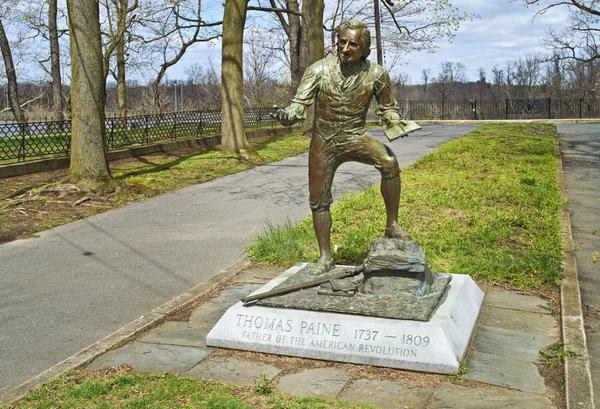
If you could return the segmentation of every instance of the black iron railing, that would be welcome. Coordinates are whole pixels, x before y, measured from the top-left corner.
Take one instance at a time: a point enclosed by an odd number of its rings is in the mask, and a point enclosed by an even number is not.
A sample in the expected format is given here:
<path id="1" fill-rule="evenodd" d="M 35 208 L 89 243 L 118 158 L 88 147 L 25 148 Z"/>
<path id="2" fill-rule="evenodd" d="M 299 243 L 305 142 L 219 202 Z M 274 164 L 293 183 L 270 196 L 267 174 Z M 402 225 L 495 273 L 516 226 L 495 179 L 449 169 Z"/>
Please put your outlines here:
<path id="1" fill-rule="evenodd" d="M 134 146 L 146 145 L 160 142 L 203 137 L 207 135 L 213 135 L 221 133 L 221 110 L 209 110 L 182 112 L 124 117 L 109 117 L 105 119 L 106 141 L 109 150 L 116 150 Z M 0 164 L 18 162 L 50 156 L 70 156 L 71 126 L 71 120 L 64 121 L 48 121 L 30 122 L 23 124 L 15 123 L 0 123 Z M 269 114 L 274 112 L 273 108 L 244 108 L 244 124 L 247 129 L 258 129 L 276 125 Z"/>

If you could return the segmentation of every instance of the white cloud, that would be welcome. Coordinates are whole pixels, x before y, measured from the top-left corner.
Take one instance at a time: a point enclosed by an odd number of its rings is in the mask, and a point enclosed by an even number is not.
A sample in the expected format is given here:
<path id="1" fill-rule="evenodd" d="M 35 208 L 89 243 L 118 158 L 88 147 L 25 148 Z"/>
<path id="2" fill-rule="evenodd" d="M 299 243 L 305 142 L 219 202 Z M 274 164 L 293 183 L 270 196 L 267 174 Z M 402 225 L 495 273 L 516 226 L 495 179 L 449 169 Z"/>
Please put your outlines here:
<path id="1" fill-rule="evenodd" d="M 528 54 L 546 52 L 541 42 L 550 26 L 558 30 L 565 26 L 567 18 L 565 10 L 554 9 L 543 15 L 538 15 L 534 20 L 535 10 L 531 8 L 525 8 L 518 2 L 513 2 L 494 0 L 453 0 L 452 4 L 456 6 L 462 11 L 479 15 L 479 19 L 463 22 L 452 43 L 439 42 L 437 52 L 433 54 L 421 53 L 409 54 L 410 64 L 399 67 L 398 71 L 408 73 L 414 83 L 419 82 L 422 70 L 430 67 L 435 76 L 442 61 L 462 62 L 467 67 L 467 77 L 471 80 L 476 80 L 478 75 L 477 70 L 482 66 L 489 74 L 494 65 L 505 66 L 508 60 L 515 60 Z"/>

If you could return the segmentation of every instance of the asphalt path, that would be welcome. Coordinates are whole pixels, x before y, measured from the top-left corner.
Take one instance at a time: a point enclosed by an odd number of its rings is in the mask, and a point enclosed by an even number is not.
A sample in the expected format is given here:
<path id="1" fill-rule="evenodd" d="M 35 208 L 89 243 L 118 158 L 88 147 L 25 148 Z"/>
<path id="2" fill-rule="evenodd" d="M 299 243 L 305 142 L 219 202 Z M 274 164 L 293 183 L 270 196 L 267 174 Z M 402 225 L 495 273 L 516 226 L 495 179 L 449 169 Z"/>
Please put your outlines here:
<path id="1" fill-rule="evenodd" d="M 0 395 L 10 390 L 209 278 L 241 258 L 245 247 L 269 222 L 278 225 L 288 220 L 295 221 L 309 215 L 307 179 L 307 154 L 182 189 L 40 233 L 37 238 L 16 241 L 0 245 Z M 407 167 L 420 157 L 444 143 L 476 129 L 475 125 L 429 125 L 407 138 L 397 140 L 390 144 L 398 157 L 401 167 Z M 333 192 L 336 197 L 350 190 L 361 190 L 379 181 L 379 173 L 372 167 L 355 163 L 341 165 L 336 174 Z M 382 130 L 371 130 L 372 135 L 384 140 Z"/>
<path id="2" fill-rule="evenodd" d="M 600 253 L 600 124 L 563 124 L 557 125 L 565 175 L 572 234 L 576 251 L 575 254 L 582 299 L 586 337 L 590 361 L 595 402 L 595 407 L 600 407 Z"/>

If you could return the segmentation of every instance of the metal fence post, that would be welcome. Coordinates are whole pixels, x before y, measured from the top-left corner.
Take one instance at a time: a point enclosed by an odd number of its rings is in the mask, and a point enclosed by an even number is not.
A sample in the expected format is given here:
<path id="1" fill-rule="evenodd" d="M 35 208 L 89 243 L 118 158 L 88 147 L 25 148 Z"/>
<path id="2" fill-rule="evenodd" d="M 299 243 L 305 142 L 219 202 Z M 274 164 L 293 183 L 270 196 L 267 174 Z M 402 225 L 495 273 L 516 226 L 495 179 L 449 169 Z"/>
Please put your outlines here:
<path id="1" fill-rule="evenodd" d="M 25 135 L 24 128 L 20 122 L 19 124 L 19 128 L 21 132 L 22 135 L 20 147 L 20 153 L 18 161 L 20 162 L 21 160 L 20 158 L 22 154 L 22 160 L 23 162 L 26 161 L 25 142 Z"/>
<path id="2" fill-rule="evenodd" d="M 550 98 L 548 98 L 548 119 L 551 119 L 552 117 L 552 99 Z"/>
<path id="3" fill-rule="evenodd" d="M 178 116 L 179 116 L 178 113 L 173 113 L 173 128 L 171 134 L 171 140 L 176 140 L 177 138 L 177 134 Z"/>
<path id="4" fill-rule="evenodd" d="M 579 117 L 581 120 L 582 116 L 582 98 L 580 98 L 579 101 Z"/>
<path id="5" fill-rule="evenodd" d="M 508 121 L 509 111 L 509 99 L 506 99 L 505 102 L 505 119 L 507 119 Z"/>
<path id="6" fill-rule="evenodd" d="M 114 150 L 114 137 L 113 133 L 115 125 L 115 119 L 114 114 L 112 120 L 109 118 L 110 127 L 109 136 L 109 141 L 110 150 Z"/>

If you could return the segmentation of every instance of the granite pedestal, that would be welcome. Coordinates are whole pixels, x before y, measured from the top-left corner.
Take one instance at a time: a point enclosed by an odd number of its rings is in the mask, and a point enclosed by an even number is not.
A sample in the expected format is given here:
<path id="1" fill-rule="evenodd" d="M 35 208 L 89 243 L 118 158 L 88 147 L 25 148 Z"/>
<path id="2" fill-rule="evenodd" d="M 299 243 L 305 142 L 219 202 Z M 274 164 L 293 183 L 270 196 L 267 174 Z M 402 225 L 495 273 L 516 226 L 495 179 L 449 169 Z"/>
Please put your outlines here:
<path id="1" fill-rule="evenodd" d="M 207 345 L 211 346 L 317 359 L 380 366 L 436 373 L 457 374 L 460 365 L 459 360 L 464 357 L 483 302 L 483 293 L 468 275 L 452 275 L 446 292 L 429 320 L 425 322 L 317 311 L 269 307 L 239 302 L 228 309 L 206 338 Z M 254 293 L 267 292 L 287 280 L 305 267 L 304 262 L 289 269 Z"/>

